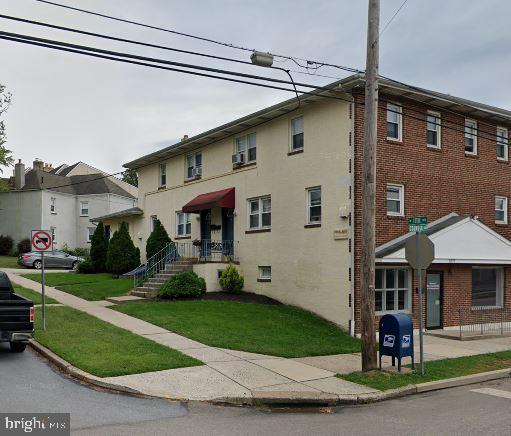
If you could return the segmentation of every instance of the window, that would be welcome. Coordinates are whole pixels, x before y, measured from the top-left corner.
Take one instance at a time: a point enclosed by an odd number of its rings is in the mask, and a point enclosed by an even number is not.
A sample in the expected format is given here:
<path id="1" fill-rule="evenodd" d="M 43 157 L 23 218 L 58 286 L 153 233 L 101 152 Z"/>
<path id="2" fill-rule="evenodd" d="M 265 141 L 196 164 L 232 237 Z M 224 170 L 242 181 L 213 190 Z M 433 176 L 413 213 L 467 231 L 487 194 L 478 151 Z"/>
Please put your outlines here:
<path id="1" fill-rule="evenodd" d="M 55 197 L 51 197 L 50 204 L 50 210 L 52 214 L 56 214 L 57 213 L 56 204 L 56 199 Z"/>
<path id="2" fill-rule="evenodd" d="M 391 103 L 387 103 L 387 139 L 402 141 L 402 109 L 401 105 Z"/>
<path id="3" fill-rule="evenodd" d="M 155 229 L 157 220 L 158 220 L 157 215 L 152 215 L 150 218 L 150 232 L 152 233 L 154 230 Z"/>
<path id="4" fill-rule="evenodd" d="M 410 271 L 406 268 L 377 268 L 375 272 L 375 312 L 381 312 L 403 310 L 410 310 Z"/>
<path id="5" fill-rule="evenodd" d="M 249 229 L 253 230 L 258 229 L 267 229 L 271 228 L 271 197 L 263 197 L 259 198 L 253 199 L 248 200 L 249 214 L 249 221 L 248 225 Z"/>
<path id="6" fill-rule="evenodd" d="M 88 227 L 87 230 L 87 243 L 90 243 L 92 240 L 93 235 L 95 231 L 95 227 Z"/>
<path id="7" fill-rule="evenodd" d="M 404 216 L 404 186 L 402 185 L 388 184 L 387 187 L 386 199 L 387 205 L 387 215 L 396 216 Z"/>
<path id="8" fill-rule="evenodd" d="M 193 179 L 202 176 L 202 153 L 191 153 L 186 156 L 186 179 Z"/>
<path id="9" fill-rule="evenodd" d="M 259 281 L 271 281 L 271 266 L 260 266 L 258 267 L 259 273 Z"/>
<path id="10" fill-rule="evenodd" d="M 159 166 L 159 187 L 165 187 L 166 185 L 166 164 L 164 163 L 160 163 Z"/>
<path id="11" fill-rule="evenodd" d="M 427 145 L 432 148 L 441 148 L 441 122 L 440 113 L 431 111 L 428 111 L 427 120 Z"/>
<path id="12" fill-rule="evenodd" d="M 497 159 L 507 161 L 508 159 L 508 129 L 503 127 L 497 127 Z"/>
<path id="13" fill-rule="evenodd" d="M 472 307 L 501 307 L 503 303 L 503 270 L 500 268 L 490 268 L 474 267 L 472 270 Z"/>
<path id="14" fill-rule="evenodd" d="M 176 232 L 177 236 L 187 236 L 191 235 L 191 218 L 189 213 L 176 212 Z"/>
<path id="15" fill-rule="evenodd" d="M 473 120 L 465 119 L 465 130 L 464 137 L 465 153 L 472 155 L 477 155 L 477 122 Z"/>
<path id="16" fill-rule="evenodd" d="M 499 224 L 507 224 L 508 219 L 507 216 L 507 209 L 508 209 L 507 205 L 508 201 L 507 197 L 503 197 L 497 196 L 495 198 L 495 222 Z"/>
<path id="17" fill-rule="evenodd" d="M 56 227 L 50 227 L 50 231 L 52 232 L 53 238 L 53 243 L 55 246 L 56 240 Z"/>
<path id="18" fill-rule="evenodd" d="M 307 191 L 307 224 L 317 224 L 321 223 L 321 209 L 322 205 L 321 194 L 321 187 L 314 188 L 309 188 Z"/>
<path id="19" fill-rule="evenodd" d="M 304 146 L 304 120 L 303 116 L 301 116 L 291 120 L 291 142 L 290 146 L 292 151 L 303 150 Z"/>
<path id="20" fill-rule="evenodd" d="M 256 133 L 251 133 L 251 134 L 235 139 L 236 154 L 240 154 L 243 155 L 243 163 L 251 163 L 256 161 Z"/>
<path id="21" fill-rule="evenodd" d="M 82 201 L 84 202 L 80 202 L 80 216 L 84 216 L 85 217 L 89 216 L 89 203 L 86 201 Z"/>

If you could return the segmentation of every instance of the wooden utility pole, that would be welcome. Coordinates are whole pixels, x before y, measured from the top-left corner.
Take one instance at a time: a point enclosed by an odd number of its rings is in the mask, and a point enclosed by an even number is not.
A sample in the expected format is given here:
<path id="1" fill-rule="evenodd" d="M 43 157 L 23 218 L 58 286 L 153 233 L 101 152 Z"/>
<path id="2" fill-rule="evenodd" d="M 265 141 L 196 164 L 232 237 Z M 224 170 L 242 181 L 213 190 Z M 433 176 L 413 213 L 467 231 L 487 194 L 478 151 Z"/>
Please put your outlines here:
<path id="1" fill-rule="evenodd" d="M 365 81 L 365 101 L 364 134 L 362 170 L 362 242 L 361 265 L 361 327 L 362 349 L 362 371 L 377 369 L 377 357 L 376 334 L 374 323 L 375 285 L 375 207 L 376 173 L 377 118 L 378 106 L 379 25 L 380 5 L 379 0 L 369 0 L 368 17 L 367 46 Z"/>

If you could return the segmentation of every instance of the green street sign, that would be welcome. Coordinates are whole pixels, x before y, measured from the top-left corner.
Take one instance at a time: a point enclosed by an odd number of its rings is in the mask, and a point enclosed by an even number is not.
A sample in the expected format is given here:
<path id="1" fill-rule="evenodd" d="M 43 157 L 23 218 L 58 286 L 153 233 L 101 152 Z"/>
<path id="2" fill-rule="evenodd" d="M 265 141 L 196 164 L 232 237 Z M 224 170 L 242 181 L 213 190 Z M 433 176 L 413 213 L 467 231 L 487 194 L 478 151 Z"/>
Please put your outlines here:
<path id="1" fill-rule="evenodd" d="M 427 224 L 428 220 L 427 217 L 423 216 L 419 216 L 417 217 L 412 217 L 408 219 L 408 222 L 409 232 L 424 232 L 427 228 Z"/>

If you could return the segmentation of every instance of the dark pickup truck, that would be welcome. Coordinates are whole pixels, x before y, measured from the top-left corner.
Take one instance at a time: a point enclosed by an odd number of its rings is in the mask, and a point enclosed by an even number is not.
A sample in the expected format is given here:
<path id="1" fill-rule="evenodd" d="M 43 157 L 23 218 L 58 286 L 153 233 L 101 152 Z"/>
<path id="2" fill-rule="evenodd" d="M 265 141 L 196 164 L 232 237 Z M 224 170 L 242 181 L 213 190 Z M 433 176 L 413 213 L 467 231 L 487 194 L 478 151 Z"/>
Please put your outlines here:
<path id="1" fill-rule="evenodd" d="M 32 301 L 15 294 L 10 280 L 5 272 L 0 272 L 0 342 L 9 342 L 11 351 L 16 352 L 23 352 L 29 340 L 33 335 L 34 329 L 34 306 Z"/>

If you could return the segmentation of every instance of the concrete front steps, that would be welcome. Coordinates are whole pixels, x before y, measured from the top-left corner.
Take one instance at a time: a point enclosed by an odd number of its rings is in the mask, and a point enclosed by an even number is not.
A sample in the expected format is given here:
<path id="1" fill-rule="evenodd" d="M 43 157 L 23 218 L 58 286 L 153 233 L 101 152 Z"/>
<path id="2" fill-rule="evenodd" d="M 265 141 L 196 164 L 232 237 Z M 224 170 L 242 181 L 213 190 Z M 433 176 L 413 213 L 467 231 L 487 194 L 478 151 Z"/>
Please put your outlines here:
<path id="1" fill-rule="evenodd" d="M 179 272 L 188 271 L 193 271 L 193 265 L 197 261 L 194 259 L 187 259 L 173 262 L 169 264 L 162 270 L 153 277 L 149 279 L 140 286 L 130 291 L 129 295 L 149 299 L 155 299 L 160 288 L 173 276 Z"/>

